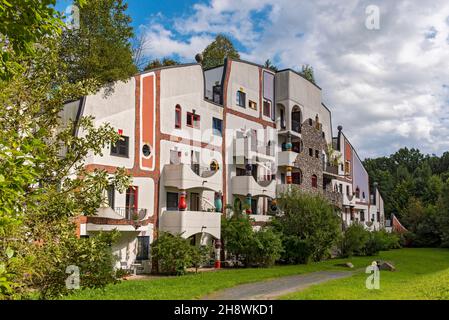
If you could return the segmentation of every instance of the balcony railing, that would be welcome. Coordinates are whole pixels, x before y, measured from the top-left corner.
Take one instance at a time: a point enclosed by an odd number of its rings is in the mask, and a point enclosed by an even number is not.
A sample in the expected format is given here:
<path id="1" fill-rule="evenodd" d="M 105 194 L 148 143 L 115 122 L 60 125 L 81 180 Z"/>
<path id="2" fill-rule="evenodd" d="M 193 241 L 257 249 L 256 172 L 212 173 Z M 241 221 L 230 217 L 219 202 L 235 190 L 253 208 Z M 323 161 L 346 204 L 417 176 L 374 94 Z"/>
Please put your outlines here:
<path id="1" fill-rule="evenodd" d="M 115 206 L 114 211 L 124 219 L 132 221 L 140 221 L 145 219 L 147 214 L 147 209 L 135 208 L 116 207 Z"/>
<path id="2" fill-rule="evenodd" d="M 325 173 L 328 173 L 334 175 L 338 175 L 338 166 L 332 165 L 334 164 L 326 163 L 324 164 L 323 165 L 324 169 L 323 167 Z"/>

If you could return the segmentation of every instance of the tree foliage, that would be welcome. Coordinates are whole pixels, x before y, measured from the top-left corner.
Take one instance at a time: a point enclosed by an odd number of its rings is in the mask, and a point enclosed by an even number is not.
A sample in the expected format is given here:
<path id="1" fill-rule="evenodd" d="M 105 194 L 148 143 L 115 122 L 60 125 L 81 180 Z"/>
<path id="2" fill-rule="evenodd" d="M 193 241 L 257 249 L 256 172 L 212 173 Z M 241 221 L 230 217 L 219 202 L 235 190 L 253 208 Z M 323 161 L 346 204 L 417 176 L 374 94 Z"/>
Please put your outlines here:
<path id="1" fill-rule="evenodd" d="M 364 164 L 369 173 L 371 186 L 376 181 L 385 202 L 385 211 L 387 215 L 395 214 L 409 231 L 407 237 L 412 246 L 437 246 L 444 245 L 444 231 L 448 222 L 445 217 L 448 213 L 447 207 L 444 203 L 446 195 L 445 188 L 449 174 L 449 152 L 444 153 L 441 157 L 434 155 L 424 155 L 417 149 L 402 148 L 390 156 L 373 159 L 365 159 Z"/>
<path id="2" fill-rule="evenodd" d="M 4 80 L 10 77 L 12 73 L 19 71 L 23 71 L 19 62 L 10 58 L 20 55 L 32 55 L 35 51 L 35 45 L 43 38 L 60 32 L 62 27 L 62 21 L 58 18 L 54 6 L 57 0 L 0 0 L 0 46 L 2 49 L 0 56 L 0 79 Z M 82 0 L 81 5 L 85 3 Z"/>
<path id="3" fill-rule="evenodd" d="M 276 216 L 273 223 L 276 230 L 281 233 L 284 247 L 284 254 L 282 258 L 285 262 L 292 263 L 307 263 L 311 261 L 319 261 L 329 256 L 331 248 L 336 244 L 340 234 L 340 220 L 327 200 L 320 196 L 306 193 L 294 189 L 282 195 L 278 200 L 279 209 L 282 214 Z"/>
<path id="4" fill-rule="evenodd" d="M 79 122 L 61 120 L 61 114 L 65 103 L 97 91 L 98 83 L 92 80 L 69 82 L 64 62 L 59 59 L 60 39 L 56 36 L 43 41 L 31 56 L 18 55 L 10 57 L 13 61 L 20 62 L 25 72 L 15 73 L 7 81 L 0 81 L 0 198 L 0 270 L 7 275 L 9 291 L 3 283 L 2 298 L 14 298 L 26 296 L 33 287 L 44 299 L 68 293 L 61 282 L 67 263 L 81 263 L 80 256 L 85 256 L 91 263 L 81 270 L 82 288 L 105 286 L 111 280 L 112 262 L 105 253 L 110 251 L 110 240 L 103 238 L 86 239 L 83 246 L 75 245 L 76 237 L 74 218 L 80 215 L 93 215 L 105 201 L 105 189 L 111 184 L 123 192 L 130 182 L 129 177 L 122 168 L 112 175 L 102 170 L 87 171 L 83 163 L 89 153 L 101 155 L 105 147 L 116 141 L 120 137 L 109 124 L 98 127 L 94 126 L 92 118 L 81 118 Z M 75 127 L 84 134 L 74 137 Z M 49 283 L 53 283 L 52 289 L 47 288 Z"/>
<path id="5" fill-rule="evenodd" d="M 79 10 L 80 23 L 79 28 L 65 29 L 63 35 L 63 44 L 61 48 L 61 57 L 67 66 L 68 77 L 69 81 L 74 82 L 86 79 L 94 79 L 101 85 L 109 84 L 118 80 L 126 80 L 136 73 L 137 69 L 133 62 L 133 58 L 131 40 L 134 35 L 130 17 L 126 12 L 128 5 L 122 0 L 89 0 Z M 81 0 L 75 0 L 74 4 L 79 5 Z"/>
<path id="6" fill-rule="evenodd" d="M 202 54 L 203 56 L 203 60 L 202 64 L 204 69 L 212 68 L 223 64 L 226 57 L 233 59 L 239 59 L 240 57 L 239 53 L 235 48 L 231 40 L 223 34 L 218 34 L 214 41 L 205 48 Z"/>
<path id="7" fill-rule="evenodd" d="M 165 66 L 170 66 L 179 65 L 179 62 L 170 58 L 166 57 L 165 56 L 162 60 L 158 59 L 153 59 L 155 60 L 150 61 L 144 69 L 145 71 L 153 69 L 158 68 Z"/>
<path id="8" fill-rule="evenodd" d="M 309 65 L 303 65 L 302 68 L 301 72 L 300 72 L 303 76 L 305 78 L 310 81 L 310 82 L 315 83 L 314 72 L 313 67 Z"/>

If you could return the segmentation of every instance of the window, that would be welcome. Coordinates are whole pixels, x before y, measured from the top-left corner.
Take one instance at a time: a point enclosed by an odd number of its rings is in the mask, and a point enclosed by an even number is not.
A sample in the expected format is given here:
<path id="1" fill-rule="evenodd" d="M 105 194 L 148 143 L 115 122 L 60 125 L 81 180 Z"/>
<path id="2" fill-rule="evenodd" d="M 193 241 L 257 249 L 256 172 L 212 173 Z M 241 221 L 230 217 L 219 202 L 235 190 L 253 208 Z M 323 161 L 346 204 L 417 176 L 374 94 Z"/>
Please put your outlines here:
<path id="1" fill-rule="evenodd" d="M 292 184 L 299 185 L 301 184 L 301 172 L 292 172 Z"/>
<path id="2" fill-rule="evenodd" d="M 246 106 L 246 94 L 243 92 L 239 90 L 238 92 L 237 90 L 236 100 L 237 106 L 239 106 L 245 108 Z"/>
<path id="3" fill-rule="evenodd" d="M 302 117 L 301 110 L 298 108 L 300 107 L 294 107 L 294 111 L 292 111 L 292 121 L 291 119 L 292 130 L 298 133 L 301 133 L 301 127 Z"/>
<path id="4" fill-rule="evenodd" d="M 312 175 L 311 181 L 312 185 L 313 188 L 317 188 L 318 186 L 317 182 L 318 182 L 317 176 L 316 175 Z"/>
<path id="5" fill-rule="evenodd" d="M 167 205 L 167 210 L 170 211 L 178 211 L 178 193 L 168 192 L 167 193 L 167 201 L 166 199 Z"/>
<path id="6" fill-rule="evenodd" d="M 380 213 L 378 210 L 377 215 L 377 222 L 380 222 Z"/>
<path id="7" fill-rule="evenodd" d="M 350 172 L 350 163 L 351 162 L 347 161 L 345 163 L 345 174 L 349 174 Z"/>
<path id="8" fill-rule="evenodd" d="M 249 108 L 254 109 L 252 110 L 257 110 L 257 103 L 251 100 L 249 100 Z"/>
<path id="9" fill-rule="evenodd" d="M 340 191 L 338 192 L 342 194 L 343 192 L 343 185 L 341 184 L 339 184 L 338 190 Z"/>
<path id="10" fill-rule="evenodd" d="M 180 106 L 181 105 L 176 105 L 175 110 L 175 128 L 181 128 L 182 114 L 182 110 Z"/>
<path id="11" fill-rule="evenodd" d="M 221 103 L 221 85 L 217 85 L 213 86 L 213 101 L 216 103 Z"/>
<path id="12" fill-rule="evenodd" d="M 365 196 L 365 192 L 362 192 L 362 198 L 365 199 L 366 199 Z"/>
<path id="13" fill-rule="evenodd" d="M 138 236 L 137 239 L 137 251 L 136 260 L 140 261 L 149 259 L 149 255 L 150 237 L 148 236 Z"/>
<path id="14" fill-rule="evenodd" d="M 350 193 L 350 188 L 348 184 L 346 187 L 346 193 L 349 197 Z"/>
<path id="15" fill-rule="evenodd" d="M 312 126 L 313 125 L 313 121 L 310 117 L 308 120 L 309 121 L 309 125 Z"/>
<path id="16" fill-rule="evenodd" d="M 236 176 L 246 176 L 246 169 L 242 168 L 236 168 Z"/>
<path id="17" fill-rule="evenodd" d="M 200 116 L 196 114 L 189 112 L 187 114 L 187 126 L 197 128 L 201 127 L 200 126 Z"/>
<path id="18" fill-rule="evenodd" d="M 114 185 L 109 185 L 107 189 L 108 205 L 110 207 L 114 209 L 115 207 L 115 190 Z"/>
<path id="19" fill-rule="evenodd" d="M 303 142 L 301 141 L 297 141 L 292 143 L 292 151 L 293 151 L 297 153 L 301 153 L 303 150 Z"/>
<path id="20" fill-rule="evenodd" d="M 258 206 L 257 199 L 251 199 L 251 214 L 253 215 L 257 215 L 258 213 Z"/>
<path id="21" fill-rule="evenodd" d="M 285 117 L 285 113 L 284 109 L 280 109 L 280 123 L 281 129 L 286 129 Z"/>
<path id="22" fill-rule="evenodd" d="M 362 209 L 362 211 L 360 211 L 360 221 L 364 222 L 365 220 L 365 213 Z"/>
<path id="23" fill-rule="evenodd" d="M 317 150 L 315 150 L 315 157 L 318 158 L 319 158 L 319 151 Z"/>
<path id="24" fill-rule="evenodd" d="M 271 117 L 271 102 L 267 100 L 264 100 L 263 105 L 263 115 L 267 117 Z"/>
<path id="25" fill-rule="evenodd" d="M 129 220 L 134 219 L 133 215 L 135 214 L 133 213 L 137 213 L 138 203 L 138 187 L 134 186 L 132 186 L 127 189 L 126 194 L 126 206 L 125 204 L 126 218 Z"/>
<path id="26" fill-rule="evenodd" d="M 360 191 L 359 187 L 357 187 L 355 193 L 356 198 L 360 198 Z"/>
<path id="27" fill-rule="evenodd" d="M 121 136 L 119 140 L 113 145 L 111 145 L 111 155 L 113 156 L 128 157 L 129 147 L 129 137 Z"/>
<path id="28" fill-rule="evenodd" d="M 309 156 L 313 157 L 313 149 L 311 148 L 309 148 Z"/>
<path id="29" fill-rule="evenodd" d="M 190 193 L 190 211 L 200 211 L 200 197 L 198 193 Z"/>
<path id="30" fill-rule="evenodd" d="M 146 158 L 150 157 L 151 153 L 151 149 L 149 145 L 148 144 L 144 144 L 142 148 L 142 152 L 145 158 L 146 156 Z"/>
<path id="31" fill-rule="evenodd" d="M 222 136 L 222 120 L 220 119 L 214 118 L 212 119 L 213 129 L 213 134 L 218 136 Z"/>

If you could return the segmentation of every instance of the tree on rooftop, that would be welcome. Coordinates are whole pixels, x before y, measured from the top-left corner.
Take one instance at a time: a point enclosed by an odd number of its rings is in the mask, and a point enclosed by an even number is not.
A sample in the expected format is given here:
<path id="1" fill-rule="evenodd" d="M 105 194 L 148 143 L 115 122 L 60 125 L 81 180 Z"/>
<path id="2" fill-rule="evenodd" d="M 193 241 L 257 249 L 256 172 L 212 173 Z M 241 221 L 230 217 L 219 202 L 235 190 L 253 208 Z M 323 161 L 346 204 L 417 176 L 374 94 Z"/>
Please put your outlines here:
<path id="1" fill-rule="evenodd" d="M 173 59 L 166 57 L 165 56 L 162 60 L 158 59 L 153 59 L 155 60 L 150 61 L 144 69 L 145 71 L 153 69 L 158 68 L 165 66 L 170 66 L 177 65 L 181 64 L 179 62 Z"/>
<path id="2" fill-rule="evenodd" d="M 223 64 L 225 58 L 237 59 L 241 58 L 238 52 L 235 48 L 231 40 L 223 34 L 218 34 L 214 41 L 206 47 L 202 54 L 203 58 L 202 66 L 206 69 L 218 66 Z"/>
<path id="3" fill-rule="evenodd" d="M 264 67 L 273 71 L 276 72 L 278 71 L 278 67 L 273 64 L 270 59 L 267 59 L 264 64 Z"/>
<path id="4" fill-rule="evenodd" d="M 300 72 L 304 77 L 305 78 L 311 82 L 315 84 L 314 73 L 313 67 L 309 65 L 303 65 L 302 68 L 301 72 Z"/>

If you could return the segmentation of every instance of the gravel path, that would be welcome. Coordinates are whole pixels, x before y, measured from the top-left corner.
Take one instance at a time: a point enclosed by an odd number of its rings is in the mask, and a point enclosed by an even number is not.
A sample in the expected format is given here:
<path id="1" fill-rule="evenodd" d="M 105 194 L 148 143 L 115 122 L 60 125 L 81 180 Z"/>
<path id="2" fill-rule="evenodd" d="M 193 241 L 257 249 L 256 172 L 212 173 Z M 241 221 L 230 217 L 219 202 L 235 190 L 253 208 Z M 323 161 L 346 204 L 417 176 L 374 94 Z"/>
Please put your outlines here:
<path id="1" fill-rule="evenodd" d="M 322 283 L 330 280 L 348 277 L 354 274 L 353 272 L 347 271 L 320 271 L 306 274 L 284 277 L 266 281 L 259 282 L 240 285 L 210 294 L 210 295 L 203 297 L 203 300 L 273 300 L 280 296 L 290 293 L 302 290 L 312 285 Z"/>

